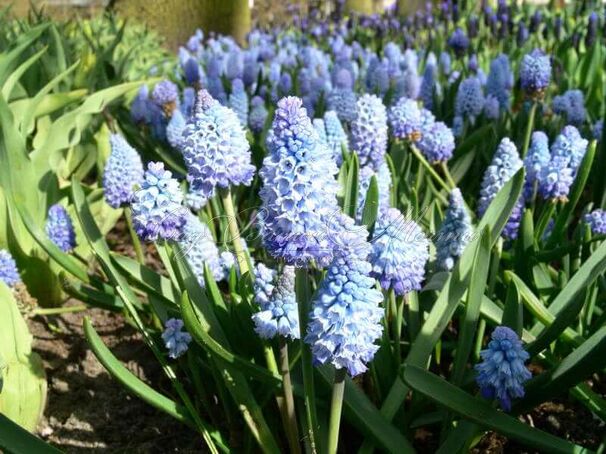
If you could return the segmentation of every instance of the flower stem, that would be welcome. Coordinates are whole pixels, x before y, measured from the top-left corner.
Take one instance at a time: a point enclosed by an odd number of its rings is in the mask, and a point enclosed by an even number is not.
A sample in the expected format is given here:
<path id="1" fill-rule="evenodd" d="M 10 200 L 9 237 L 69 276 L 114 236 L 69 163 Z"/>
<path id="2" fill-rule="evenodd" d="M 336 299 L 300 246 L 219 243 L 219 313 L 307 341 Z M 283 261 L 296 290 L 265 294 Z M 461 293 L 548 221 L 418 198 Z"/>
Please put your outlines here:
<path id="1" fill-rule="evenodd" d="M 455 188 L 456 184 L 450 172 L 446 163 L 447 162 L 442 161 L 441 163 L 440 161 L 440 166 L 447 181 L 449 185 L 453 188 Z"/>
<path id="2" fill-rule="evenodd" d="M 311 350 L 304 340 L 306 332 L 311 297 L 307 269 L 303 268 L 296 268 L 296 294 L 298 305 L 299 318 L 300 328 L 301 358 L 303 374 L 304 396 L 308 434 L 306 434 L 309 445 L 309 450 L 312 454 L 317 452 L 316 436 L 315 432 L 318 426 L 317 419 L 317 414 L 315 402 L 315 395 L 312 358 Z"/>
<path id="3" fill-rule="evenodd" d="M 299 436 L 297 422 L 290 371 L 289 362 L 288 345 L 284 337 L 280 337 L 280 373 L 282 376 L 284 399 L 285 406 L 284 407 L 285 424 L 288 436 L 290 448 L 290 452 L 294 454 L 300 454 Z"/>
<path id="4" fill-rule="evenodd" d="M 240 271 L 243 276 L 250 271 L 243 246 L 239 230 L 237 223 L 237 219 L 234 207 L 230 189 L 220 189 L 220 195 L 227 218 L 228 226 L 235 251 Z"/>
<path id="5" fill-rule="evenodd" d="M 38 308 L 33 311 L 34 315 L 55 315 L 67 313 L 70 313 L 86 311 L 89 307 L 82 305 L 78 306 L 73 306 L 54 308 Z"/>
<path id="6" fill-rule="evenodd" d="M 448 185 L 439 175 L 420 152 L 415 145 L 410 144 L 410 148 L 412 152 L 422 165 L 439 185 L 448 192 L 453 188 Z"/>
<path id="7" fill-rule="evenodd" d="M 527 127 L 521 152 L 521 158 L 524 159 L 529 147 L 531 136 L 534 126 L 534 121 L 537 107 L 537 103 L 533 102 L 529 112 Z"/>
<path id="8" fill-rule="evenodd" d="M 342 368 L 335 370 L 334 386 L 333 385 L 329 427 L 328 442 L 328 454 L 336 454 L 338 446 L 340 425 L 343 402 L 345 384 L 346 370 Z"/>
<path id="9" fill-rule="evenodd" d="M 131 238 L 135 252 L 137 260 L 140 264 L 145 265 L 145 258 L 143 252 L 142 246 L 140 240 L 133 227 L 132 214 L 130 207 L 125 207 L 124 210 L 125 216 L 127 223 L 128 228 Z"/>

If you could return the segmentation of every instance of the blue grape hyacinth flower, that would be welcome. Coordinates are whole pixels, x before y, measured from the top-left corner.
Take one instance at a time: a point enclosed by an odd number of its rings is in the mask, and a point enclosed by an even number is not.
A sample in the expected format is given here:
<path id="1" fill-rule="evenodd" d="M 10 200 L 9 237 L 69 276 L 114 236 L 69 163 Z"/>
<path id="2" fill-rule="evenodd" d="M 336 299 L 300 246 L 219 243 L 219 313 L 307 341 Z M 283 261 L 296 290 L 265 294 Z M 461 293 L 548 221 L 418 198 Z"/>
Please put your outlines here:
<path id="1" fill-rule="evenodd" d="M 585 223 L 589 225 L 592 233 L 602 235 L 606 234 L 606 211 L 601 209 L 597 209 L 593 211 L 584 215 L 583 219 Z"/>
<path id="2" fill-rule="evenodd" d="M 281 274 L 267 267 L 263 263 L 258 263 L 255 268 L 255 281 L 254 285 L 255 300 L 261 309 L 252 316 L 255 327 L 255 331 L 262 339 L 270 339 L 278 335 L 295 339 L 300 338 L 299 318 L 295 292 L 295 268 L 291 266 L 284 266 Z"/>
<path id="3" fill-rule="evenodd" d="M 585 109 L 583 92 L 577 89 L 566 91 L 563 95 L 555 96 L 553 100 L 552 107 L 554 113 L 564 116 L 569 124 L 580 126 L 586 119 L 586 111 Z"/>
<path id="4" fill-rule="evenodd" d="M 352 219 L 341 213 L 335 221 L 332 236 L 336 249 L 335 257 L 330 265 L 313 301 L 305 340 L 311 347 L 315 364 L 331 364 L 338 369 L 346 369 L 350 376 L 359 375 L 367 370 L 366 364 L 372 360 L 379 347 L 374 343 L 381 337 L 383 310 L 379 305 L 383 299 L 383 295 L 375 286 L 375 281 L 370 275 L 372 267 L 367 258 L 371 248 L 366 239 L 368 234 L 367 230 L 363 227 L 355 225 Z"/>
<path id="5" fill-rule="evenodd" d="M 14 259 L 8 251 L 4 249 L 0 249 L 0 280 L 4 282 L 7 286 L 12 287 L 21 282 L 21 279 Z"/>
<path id="6" fill-rule="evenodd" d="M 514 83 L 513 80 L 513 74 L 510 68 L 509 58 L 504 54 L 500 54 L 491 62 L 486 84 L 486 96 L 492 96 L 497 99 L 501 110 L 505 110 L 509 108 L 510 98 L 510 93 Z"/>
<path id="7" fill-rule="evenodd" d="M 601 118 L 600 120 L 596 121 L 593 126 L 592 129 L 592 137 L 596 140 L 601 141 L 602 139 L 603 128 L 604 122 Z"/>
<path id="8" fill-rule="evenodd" d="M 544 199 L 555 201 L 567 201 L 569 192 L 574 179 L 574 171 L 569 165 L 570 160 L 562 156 L 553 156 L 549 162 L 541 170 L 539 176 L 539 192 Z"/>
<path id="9" fill-rule="evenodd" d="M 251 108 L 249 112 L 248 123 L 250 129 L 253 133 L 258 134 L 262 132 L 264 128 L 267 119 L 268 113 L 264 100 L 259 96 L 254 96 L 251 101 Z"/>
<path id="10" fill-rule="evenodd" d="M 414 141 L 419 139 L 421 132 L 421 128 L 423 123 L 421 111 L 416 101 L 406 98 L 400 98 L 389 110 L 388 117 L 393 136 L 399 139 L 413 140 Z"/>
<path id="11" fill-rule="evenodd" d="M 308 266 L 313 260 L 321 266 L 326 265 L 332 257 L 332 249 L 327 233 L 327 222 L 339 209 L 336 196 L 338 187 L 334 177 L 338 168 L 328 147 L 320 142 L 300 98 L 286 97 L 278 102 L 271 130 L 267 140 L 269 154 L 264 159 L 260 174 L 263 186 L 260 192 L 262 206 L 259 222 L 264 244 L 271 255 L 275 258 L 283 259 L 286 264 Z"/>
<path id="12" fill-rule="evenodd" d="M 134 228 L 140 238 L 147 241 L 166 240 L 178 240 L 186 218 L 186 209 L 182 206 L 183 194 L 177 180 L 172 177 L 172 173 L 164 168 L 164 164 L 160 162 L 150 162 L 141 187 L 134 195 L 131 206 Z"/>
<path id="13" fill-rule="evenodd" d="M 372 275 L 377 278 L 384 290 L 393 289 L 397 295 L 404 295 L 414 290 L 420 290 L 425 277 L 425 265 L 429 258 L 429 241 L 418 224 L 411 220 L 407 220 L 397 208 L 389 208 L 377 220 L 372 242 L 372 250 L 369 259 L 372 264 Z"/>
<path id="14" fill-rule="evenodd" d="M 469 120 L 469 122 L 473 124 L 476 118 L 481 114 L 484 107 L 484 97 L 480 80 L 476 77 L 469 77 L 461 82 L 458 88 L 455 101 L 455 115 L 458 117 Z"/>
<path id="15" fill-rule="evenodd" d="M 185 128 L 186 124 L 186 120 L 182 113 L 179 109 L 175 109 L 172 114 L 171 118 L 168 123 L 166 129 L 166 138 L 169 144 L 175 149 L 179 149 L 182 139 L 182 133 Z"/>
<path id="16" fill-rule="evenodd" d="M 358 155 L 361 166 L 369 165 L 376 169 L 379 167 L 387 150 L 388 139 L 387 116 L 385 107 L 381 99 L 375 95 L 369 94 L 365 94 L 358 99 L 357 106 L 358 116 L 350 125 L 350 141 L 352 149 Z"/>
<path id="17" fill-rule="evenodd" d="M 577 128 L 571 125 L 567 125 L 562 130 L 553 143 L 551 147 L 551 152 L 552 156 L 557 156 L 569 160 L 569 166 L 575 174 L 587 151 L 588 141 L 582 137 Z"/>
<path id="18" fill-rule="evenodd" d="M 182 331 L 184 327 L 184 322 L 179 319 L 171 318 L 165 322 L 165 329 L 162 334 L 162 338 L 169 353 L 169 358 L 176 359 L 184 354 L 189 349 L 189 343 L 193 340 L 189 333 Z"/>
<path id="19" fill-rule="evenodd" d="M 335 111 L 342 122 L 347 124 L 355 120 L 357 116 L 357 109 L 356 105 L 357 99 L 356 95 L 351 88 L 333 88 L 328 95 L 326 103 L 329 110 Z"/>
<path id="20" fill-rule="evenodd" d="M 61 204 L 54 204 L 49 209 L 47 215 L 47 219 L 45 228 L 47 235 L 52 242 L 56 245 L 64 252 L 69 252 L 75 248 L 76 244 L 76 237 L 72 221 L 66 209 Z"/>
<path id="21" fill-rule="evenodd" d="M 330 110 L 325 112 L 323 120 L 324 122 L 327 145 L 332 150 L 335 161 L 340 165 L 342 161 L 343 151 L 343 147 L 348 148 L 348 138 L 340 121 L 336 112 Z"/>
<path id="22" fill-rule="evenodd" d="M 531 200 L 534 196 L 535 190 L 535 186 L 538 188 L 539 181 L 542 169 L 548 165 L 551 158 L 549 147 L 549 141 L 547 135 L 541 131 L 536 131 L 532 133 L 531 140 L 527 155 L 524 159 L 524 164 L 526 172 L 526 178 L 524 190 L 524 195 L 527 200 Z"/>
<path id="23" fill-rule="evenodd" d="M 469 39 L 461 27 L 457 27 L 448 40 L 448 45 L 452 48 L 456 55 L 460 57 L 460 56 L 464 55 L 470 44 Z"/>
<path id="24" fill-rule="evenodd" d="M 256 169 L 251 163 L 251 157 L 250 146 L 246 138 L 245 130 L 234 111 L 222 105 L 210 96 L 208 92 L 202 90 L 199 94 L 198 104 L 194 115 L 187 124 L 182 134 L 181 148 L 188 172 L 188 180 L 192 188 L 208 199 L 214 195 L 217 188 L 227 189 L 231 186 L 243 185 L 250 186 Z"/>
<path id="25" fill-rule="evenodd" d="M 242 125 L 245 126 L 247 125 L 248 114 L 249 110 L 248 99 L 248 95 L 244 87 L 244 84 L 241 79 L 234 79 L 232 82 L 232 92 L 230 93 L 228 102 L 229 106 L 236 114 Z"/>
<path id="26" fill-rule="evenodd" d="M 447 125 L 442 122 L 433 122 L 428 125 L 423 127 L 421 131 L 421 139 L 417 142 L 417 146 L 421 152 L 430 163 L 446 162 L 452 157 L 455 147 L 455 141 L 453 132 Z"/>
<path id="27" fill-rule="evenodd" d="M 103 185 L 105 198 L 108 204 L 114 208 L 118 208 L 131 202 L 134 192 L 134 187 L 139 185 L 143 182 L 144 171 L 142 162 L 140 156 L 136 150 L 130 146 L 122 136 L 113 133 L 110 137 L 111 152 L 105 167 L 103 177 Z"/>
<path id="28" fill-rule="evenodd" d="M 199 285 L 203 288 L 205 287 L 204 269 L 207 264 L 215 281 L 220 281 L 225 277 L 223 268 L 221 264 L 218 248 L 210 230 L 197 216 L 187 212 L 186 216 L 186 221 L 177 242 L 181 251 L 190 267 L 192 272 L 198 280 Z"/>
<path id="29" fill-rule="evenodd" d="M 510 411 L 512 399 L 524 397 L 524 383 L 533 376 L 524 364 L 529 358 L 529 354 L 525 351 L 518 335 L 512 330 L 505 326 L 498 326 L 493 332 L 487 348 L 479 353 L 483 361 L 475 366 L 477 374 L 476 380 L 481 390 L 481 394 L 488 399 L 497 399 L 504 410 Z"/>
<path id="30" fill-rule="evenodd" d="M 534 98 L 542 97 L 545 90 L 549 85 L 551 78 L 551 64 L 549 56 L 539 49 L 535 49 L 523 57 L 520 67 L 520 78 L 521 88 L 530 96 Z"/>
<path id="31" fill-rule="evenodd" d="M 162 108 L 167 116 L 171 116 L 170 115 L 177 105 L 179 98 L 178 88 L 174 83 L 168 80 L 164 80 L 157 83 L 152 92 L 151 97 L 155 104 Z"/>
<path id="32" fill-rule="evenodd" d="M 376 176 L 378 191 L 378 210 L 379 216 L 390 207 L 391 189 L 391 185 L 392 181 L 391 174 L 389 167 L 385 159 L 383 161 L 376 172 L 371 166 L 364 166 L 360 168 L 359 173 L 358 200 L 358 205 L 356 215 L 356 220 L 361 221 L 362 216 L 367 194 L 372 177 Z"/>
<path id="33" fill-rule="evenodd" d="M 456 188 L 451 191 L 449 198 L 449 202 L 444 219 L 440 228 L 438 231 L 435 243 L 436 247 L 436 261 L 439 268 L 445 270 L 450 271 L 453 267 L 456 261 L 462 254 L 473 234 L 473 229 L 470 216 L 466 208 L 460 189 Z"/>

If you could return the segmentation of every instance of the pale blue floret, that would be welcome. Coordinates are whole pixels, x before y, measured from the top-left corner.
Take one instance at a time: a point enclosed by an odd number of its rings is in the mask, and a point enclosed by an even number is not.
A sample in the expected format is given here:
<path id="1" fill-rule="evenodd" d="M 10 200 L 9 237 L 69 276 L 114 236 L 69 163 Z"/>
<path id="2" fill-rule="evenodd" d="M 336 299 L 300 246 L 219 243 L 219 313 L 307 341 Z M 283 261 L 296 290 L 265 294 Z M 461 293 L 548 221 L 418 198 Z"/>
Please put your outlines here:
<path id="1" fill-rule="evenodd" d="M 172 318 L 165 322 L 165 329 L 162 336 L 165 346 L 169 353 L 168 352 L 169 357 L 175 359 L 183 355 L 189 349 L 189 343 L 193 340 L 190 334 L 182 331 L 184 327 L 183 320 Z"/>
<path id="2" fill-rule="evenodd" d="M 422 125 L 422 118 L 421 111 L 416 101 L 406 98 L 400 98 L 396 104 L 389 109 L 388 117 L 393 136 L 399 139 L 411 139 L 420 134 Z"/>
<path id="3" fill-rule="evenodd" d="M 369 165 L 376 169 L 381 165 L 384 156 L 387 150 L 388 138 L 387 117 L 385 107 L 380 98 L 375 95 L 367 94 L 361 96 L 357 103 L 357 109 L 358 113 L 357 118 L 350 124 L 350 143 L 353 151 L 357 153 L 361 166 Z"/>
<path id="4" fill-rule="evenodd" d="M 521 340 L 515 332 L 506 326 L 498 326 L 493 332 L 487 349 L 480 351 L 482 362 L 476 365 L 475 369 L 477 373 L 476 380 L 484 397 L 488 399 L 497 399 L 504 410 L 510 411 L 512 399 L 521 398 L 525 395 L 524 384 L 532 375 L 525 365 L 530 355 L 524 350 Z"/>
<path id="5" fill-rule="evenodd" d="M 430 163 L 446 162 L 452 157 L 455 146 L 455 141 L 453 132 L 442 122 L 435 122 L 421 128 L 421 139 L 417 142 L 417 146 L 421 152 Z"/>
<path id="6" fill-rule="evenodd" d="M 261 338 L 270 339 L 278 335 L 295 339 L 300 338 L 299 318 L 295 292 L 295 270 L 293 266 L 284 266 L 281 274 L 267 267 L 263 263 L 258 263 L 255 268 L 255 300 L 261 309 L 251 317 L 255 325 L 255 330 Z"/>
<path id="7" fill-rule="evenodd" d="M 241 125 L 245 127 L 247 124 L 249 108 L 248 103 L 248 95 L 245 90 L 244 85 L 241 79 L 234 79 L 232 82 L 232 91 L 229 97 L 229 107 L 235 112 L 237 116 L 240 121 Z"/>
<path id="8" fill-rule="evenodd" d="M 64 252 L 68 252 L 74 249 L 76 245 L 76 237 L 71 218 L 64 207 L 58 203 L 50 207 L 48 211 L 47 221 L 45 226 L 47 235 L 52 242 L 56 245 Z"/>
<path id="9" fill-rule="evenodd" d="M 525 55 L 522 60 L 520 67 L 520 76 L 521 88 L 532 96 L 540 94 L 549 85 L 551 77 L 551 66 L 550 57 L 544 54 L 542 50 L 538 49 L 534 49 L 531 53 Z"/>
<path id="10" fill-rule="evenodd" d="M 469 77 L 461 82 L 458 89 L 455 101 L 455 115 L 468 120 L 473 124 L 476 118 L 481 114 L 484 107 L 484 97 L 480 80 L 476 77 Z"/>
<path id="11" fill-rule="evenodd" d="M 8 251 L 4 249 L 0 249 L 0 281 L 3 281 L 7 286 L 12 287 L 21 282 L 21 279 L 17 268 L 16 263 L 12 256 Z"/>
<path id="12" fill-rule="evenodd" d="M 606 211 L 601 209 L 597 209 L 593 211 L 584 215 L 583 220 L 590 226 L 592 233 L 602 235 L 606 234 Z"/>
<path id="13" fill-rule="evenodd" d="M 111 152 L 104 169 L 103 180 L 104 195 L 107 202 L 111 207 L 116 208 L 131 202 L 134 192 L 134 187 L 140 185 L 143 180 L 144 171 L 142 162 L 140 157 L 136 150 L 130 146 L 122 136 L 113 133 L 110 137 Z"/>
<path id="14" fill-rule="evenodd" d="M 175 109 L 172 114 L 171 118 L 166 128 L 166 137 L 169 144 L 175 149 L 179 149 L 182 139 L 182 133 L 186 126 L 186 122 L 185 118 L 182 113 L 179 109 Z"/>
<path id="15" fill-rule="evenodd" d="M 346 134 L 336 112 L 330 110 L 325 112 L 324 117 L 324 122 L 326 138 L 328 146 L 332 151 L 335 159 L 338 164 L 340 164 L 342 160 L 342 151 L 344 146 L 348 148 L 348 139 Z"/>
<path id="16" fill-rule="evenodd" d="M 473 229 L 470 216 L 466 208 L 460 189 L 456 188 L 451 191 L 449 198 L 449 204 L 442 224 L 437 234 L 435 243 L 436 247 L 436 260 L 438 267 L 444 270 L 451 270 L 457 260 L 462 254 L 472 237 Z"/>

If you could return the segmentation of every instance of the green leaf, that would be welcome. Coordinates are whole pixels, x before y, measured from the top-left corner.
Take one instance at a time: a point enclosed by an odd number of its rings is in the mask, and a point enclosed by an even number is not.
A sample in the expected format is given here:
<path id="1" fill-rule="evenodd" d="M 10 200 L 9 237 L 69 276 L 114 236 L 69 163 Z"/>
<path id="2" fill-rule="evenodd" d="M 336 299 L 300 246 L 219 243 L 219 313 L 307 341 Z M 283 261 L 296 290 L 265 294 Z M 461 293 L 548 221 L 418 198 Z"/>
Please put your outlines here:
<path id="1" fill-rule="evenodd" d="M 358 201 L 359 168 L 359 161 L 356 153 L 352 153 L 351 155 L 344 194 L 344 198 L 343 211 L 351 217 L 355 219 L 356 217 Z"/>
<path id="2" fill-rule="evenodd" d="M 33 55 L 24 62 L 16 69 L 11 73 L 2 87 L 1 93 L 3 98 L 10 101 L 13 89 L 23 74 L 47 51 L 47 47 L 45 47 Z"/>
<path id="3" fill-rule="evenodd" d="M 408 364 L 404 370 L 404 380 L 412 388 L 438 404 L 443 406 L 467 419 L 487 428 L 494 430 L 510 438 L 542 451 L 552 453 L 584 453 L 590 451 L 582 447 L 568 442 L 562 439 L 529 426 L 521 422 L 517 419 L 493 408 L 490 402 L 472 396 L 464 391 L 432 373 L 420 367 Z"/>
<path id="4" fill-rule="evenodd" d="M 88 317 L 85 317 L 83 324 L 84 333 L 91 349 L 99 361 L 111 375 L 115 379 L 133 394 L 147 403 L 195 429 L 195 426 L 186 408 L 169 398 L 158 392 L 142 381 L 126 368 L 111 352 L 103 342 L 92 325 Z"/>
<path id="5" fill-rule="evenodd" d="M 8 453 L 21 454 L 29 453 L 44 454 L 59 454 L 63 451 L 58 450 L 32 434 L 13 422 L 4 415 L 0 413 L 0 447 Z"/>
<path id="6" fill-rule="evenodd" d="M 369 234 L 369 238 L 372 238 L 374 227 L 377 217 L 379 206 L 379 190 L 376 176 L 374 174 L 370 180 L 369 186 L 366 195 L 362 214 L 361 223 L 368 228 Z"/>

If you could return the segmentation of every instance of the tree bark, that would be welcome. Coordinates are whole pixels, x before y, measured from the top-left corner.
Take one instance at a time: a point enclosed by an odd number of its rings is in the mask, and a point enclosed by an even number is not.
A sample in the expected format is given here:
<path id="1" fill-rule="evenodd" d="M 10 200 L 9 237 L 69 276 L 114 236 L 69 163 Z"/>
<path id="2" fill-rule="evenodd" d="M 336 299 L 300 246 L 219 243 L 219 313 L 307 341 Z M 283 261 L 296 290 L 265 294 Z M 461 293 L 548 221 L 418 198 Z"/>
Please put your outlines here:
<path id="1" fill-rule="evenodd" d="M 202 14 L 203 20 L 202 29 L 206 32 L 212 31 L 223 34 L 233 36 L 236 41 L 242 45 L 246 43 L 246 36 L 249 32 L 251 28 L 251 15 L 248 0 L 202 0 Z"/>

